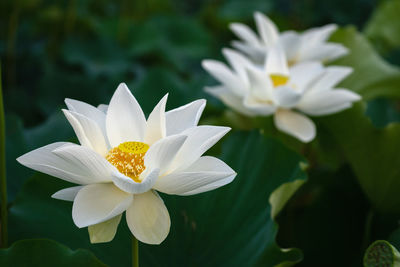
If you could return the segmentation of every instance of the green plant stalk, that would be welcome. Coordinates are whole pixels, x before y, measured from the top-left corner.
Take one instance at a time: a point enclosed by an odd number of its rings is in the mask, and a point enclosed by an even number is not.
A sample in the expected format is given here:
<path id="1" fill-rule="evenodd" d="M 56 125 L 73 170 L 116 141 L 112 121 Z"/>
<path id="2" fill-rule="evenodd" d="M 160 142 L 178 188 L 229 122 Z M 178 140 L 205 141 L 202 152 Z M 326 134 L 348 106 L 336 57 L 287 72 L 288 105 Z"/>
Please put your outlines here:
<path id="1" fill-rule="evenodd" d="M 132 234 L 132 266 L 135 267 L 139 267 L 139 243 L 137 239 Z"/>
<path id="2" fill-rule="evenodd" d="M 8 235 L 7 226 L 8 222 L 7 205 L 7 193 L 6 170 L 5 147 L 5 119 L 4 114 L 3 97 L 2 90 L 1 69 L 0 65 L 0 176 L 1 198 L 1 247 L 7 247 L 8 239 Z"/>

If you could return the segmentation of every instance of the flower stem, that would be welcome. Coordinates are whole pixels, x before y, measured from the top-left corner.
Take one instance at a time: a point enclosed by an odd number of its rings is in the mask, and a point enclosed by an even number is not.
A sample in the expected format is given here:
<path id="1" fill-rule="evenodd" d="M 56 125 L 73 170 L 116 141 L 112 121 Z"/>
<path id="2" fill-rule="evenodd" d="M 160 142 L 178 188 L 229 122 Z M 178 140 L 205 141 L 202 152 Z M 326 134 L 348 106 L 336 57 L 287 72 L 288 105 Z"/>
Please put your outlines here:
<path id="1" fill-rule="evenodd" d="M 139 246 L 138 241 L 132 234 L 132 267 L 139 267 Z"/>
<path id="2" fill-rule="evenodd" d="M 1 65 L 0 68 L 0 177 L 1 199 L 1 222 L 0 220 L 1 228 L 1 247 L 7 247 L 8 239 L 7 225 L 8 221 L 7 214 L 7 194 L 6 171 L 5 147 L 5 120 L 4 116 L 3 97 L 2 91 L 1 70 Z"/>

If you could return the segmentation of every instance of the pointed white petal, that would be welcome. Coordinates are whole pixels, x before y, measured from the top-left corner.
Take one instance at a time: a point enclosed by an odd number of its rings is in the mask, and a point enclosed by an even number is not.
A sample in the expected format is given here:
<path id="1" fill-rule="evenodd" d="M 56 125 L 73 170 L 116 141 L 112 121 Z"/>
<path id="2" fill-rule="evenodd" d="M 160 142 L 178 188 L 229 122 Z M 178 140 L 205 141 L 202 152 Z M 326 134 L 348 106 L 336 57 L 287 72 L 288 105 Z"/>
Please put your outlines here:
<path id="1" fill-rule="evenodd" d="M 146 119 L 140 106 L 125 84 L 121 83 L 118 87 L 112 98 L 107 112 L 106 121 L 106 126 L 108 138 L 111 146 L 115 147 L 124 142 L 131 141 L 143 141 L 146 127 Z"/>
<path id="2" fill-rule="evenodd" d="M 166 135 L 169 136 L 174 134 L 178 134 L 187 129 L 197 125 L 200 119 L 202 113 L 206 105 L 206 100 L 201 99 L 192 102 L 188 104 L 166 112 Z"/>
<path id="3" fill-rule="evenodd" d="M 78 113 L 96 122 L 102 131 L 104 136 L 106 136 L 105 121 L 106 117 L 104 112 L 97 108 L 84 102 L 66 98 L 65 102 L 69 110 Z"/>
<path id="4" fill-rule="evenodd" d="M 115 185 L 117 187 L 125 192 L 132 194 L 138 194 L 146 192 L 152 188 L 159 176 L 159 169 L 154 169 L 146 168 L 140 176 L 141 180 L 142 179 L 140 183 L 136 182 L 132 179 L 118 172 L 113 172 L 112 176 L 112 180 Z"/>
<path id="5" fill-rule="evenodd" d="M 74 186 L 76 187 L 72 187 L 60 190 L 53 194 L 51 197 L 56 199 L 68 201 L 73 201 L 75 198 L 77 194 L 84 186 Z"/>
<path id="6" fill-rule="evenodd" d="M 97 106 L 97 109 L 104 113 L 105 114 L 107 114 L 108 107 L 109 106 L 105 104 L 101 104 Z"/>
<path id="7" fill-rule="evenodd" d="M 222 51 L 224 56 L 237 74 L 238 74 L 245 85 L 248 85 L 248 80 L 246 72 L 246 67 L 249 66 L 253 65 L 247 57 L 236 51 L 228 48 L 224 48 Z"/>
<path id="8" fill-rule="evenodd" d="M 325 70 L 321 76 L 314 82 L 312 84 L 309 90 L 310 92 L 315 90 L 316 91 L 322 91 L 329 90 L 338 84 L 345 78 L 352 73 L 353 69 L 351 67 L 337 66 L 332 66 L 325 68 Z"/>
<path id="9" fill-rule="evenodd" d="M 134 195 L 134 199 L 131 205 L 126 212 L 126 217 L 128 226 L 133 235 L 140 241 L 147 244 L 160 244 L 167 236 L 169 232 L 171 223 L 168 211 L 163 201 L 155 191 L 151 190 L 151 191 L 138 195 Z"/>
<path id="10" fill-rule="evenodd" d="M 308 50 L 303 51 L 300 55 L 299 60 L 302 61 L 320 61 L 324 63 L 328 62 L 343 56 L 347 54 L 349 50 L 341 44 L 331 43 L 325 43 L 314 47 L 314 49 L 309 48 Z"/>
<path id="11" fill-rule="evenodd" d="M 231 43 L 232 47 L 233 47 L 240 51 L 244 54 L 248 56 L 255 64 L 259 64 L 260 65 L 264 64 L 265 54 L 266 56 L 266 51 L 265 47 L 258 47 L 239 41 L 232 41 Z"/>
<path id="12" fill-rule="evenodd" d="M 260 12 L 255 12 L 254 16 L 257 28 L 262 40 L 263 40 L 264 44 L 268 45 L 269 46 L 274 45 L 277 41 L 279 37 L 279 32 L 276 26 L 270 19 Z"/>
<path id="13" fill-rule="evenodd" d="M 297 91 L 302 92 L 309 89 L 313 84 L 326 70 L 323 65 L 319 62 L 302 62 L 297 64 L 290 68 L 290 77 L 289 84 L 294 86 Z"/>
<path id="14" fill-rule="evenodd" d="M 63 109 L 63 112 L 73 128 L 82 146 L 88 147 L 92 149 L 104 157 L 106 155 L 109 149 L 109 145 L 106 141 L 104 134 L 99 125 L 93 120 L 79 113 L 74 112 Z"/>
<path id="15" fill-rule="evenodd" d="M 248 109 L 243 105 L 243 99 L 235 94 L 225 87 L 223 86 L 215 86 L 213 87 L 207 87 L 206 86 L 205 91 L 218 98 L 226 105 L 234 110 L 239 113 L 249 116 L 253 116 L 256 114 L 255 113 Z"/>
<path id="16" fill-rule="evenodd" d="M 144 158 L 144 165 L 149 169 L 160 169 L 160 176 L 166 171 L 175 158 L 178 152 L 188 137 L 187 135 L 173 135 L 168 137 L 167 137 L 160 140 L 151 146 L 147 152 Z"/>
<path id="17" fill-rule="evenodd" d="M 252 68 L 247 68 L 247 73 L 249 80 L 249 92 L 256 98 L 260 100 L 267 101 L 271 99 L 272 98 L 273 86 L 272 82 L 268 74 L 263 70 Z"/>
<path id="18" fill-rule="evenodd" d="M 274 120 L 275 124 L 278 129 L 290 135 L 295 137 L 303 142 L 308 142 L 314 139 L 316 133 L 316 129 L 314 123 L 310 119 L 303 115 L 293 111 L 289 110 L 280 109 L 275 113 Z"/>
<path id="19" fill-rule="evenodd" d="M 105 158 L 100 155 L 89 148 L 83 146 L 75 145 L 66 145 L 57 148 L 53 150 L 53 154 L 57 155 L 60 158 L 68 162 L 74 166 L 74 172 L 76 172 L 84 174 L 88 183 L 111 182 L 111 174 L 115 169 Z"/>
<path id="20" fill-rule="evenodd" d="M 198 159 L 211 147 L 223 137 L 231 128 L 227 127 L 208 126 L 204 125 L 191 128 L 181 133 L 188 136 L 172 163 L 169 169 L 169 174 L 170 172 L 184 169 L 194 163 Z"/>
<path id="21" fill-rule="evenodd" d="M 218 61 L 212 60 L 203 60 L 202 65 L 205 70 L 209 72 L 209 74 L 219 81 L 224 85 L 229 88 L 233 91 L 238 95 L 243 95 L 246 90 L 246 86 L 244 81 L 241 80 L 239 76 L 234 74 L 224 63 Z"/>
<path id="22" fill-rule="evenodd" d="M 90 235 L 90 241 L 92 244 L 97 243 L 103 243 L 112 241 L 115 235 L 122 216 L 122 214 L 118 215 L 113 218 L 98 224 L 88 226 L 89 237 Z"/>
<path id="23" fill-rule="evenodd" d="M 275 44 L 275 45 L 271 47 L 268 51 L 268 54 L 266 59 L 265 68 L 268 74 L 274 74 L 288 76 L 289 72 L 287 60 L 283 49 L 279 44 Z"/>
<path id="24" fill-rule="evenodd" d="M 260 115 L 266 116 L 270 115 L 275 112 L 276 108 L 275 104 L 274 103 L 271 99 L 268 99 L 264 101 L 260 101 L 260 99 L 258 99 L 251 94 L 249 94 L 244 98 L 243 102 L 242 102 L 245 108 L 255 114 Z"/>
<path id="25" fill-rule="evenodd" d="M 147 144 L 151 145 L 160 139 L 165 137 L 166 135 L 166 126 L 165 109 L 168 96 L 168 94 L 166 94 L 160 101 L 153 110 L 150 114 L 148 120 L 147 119 L 147 124 L 144 142 Z"/>
<path id="26" fill-rule="evenodd" d="M 57 148 L 69 146 L 78 146 L 75 144 L 64 142 L 58 142 L 37 149 L 29 152 L 16 159 L 18 162 L 25 166 L 35 170 L 64 180 L 70 182 L 80 184 L 86 184 L 98 181 L 94 178 L 88 176 L 88 171 L 81 168 L 77 168 L 74 164 L 62 158 L 54 153 L 52 152 Z"/>
<path id="27" fill-rule="evenodd" d="M 310 43 L 310 45 L 321 43 L 325 42 L 330 36 L 333 32 L 337 30 L 337 25 L 333 24 L 329 24 L 321 27 L 312 28 L 306 31 L 302 34 L 303 38 Z"/>
<path id="28" fill-rule="evenodd" d="M 187 195 L 191 195 L 209 191 L 227 184 L 233 180 L 236 174 L 231 168 L 222 161 L 216 158 L 207 156 L 203 156 L 186 169 L 180 172 L 174 172 L 168 175 L 159 178 L 155 184 L 154 189 L 167 194 Z"/>
<path id="29" fill-rule="evenodd" d="M 280 35 L 279 40 L 279 41 L 282 46 L 288 61 L 291 65 L 297 63 L 298 57 L 299 47 L 300 49 L 301 38 L 299 34 L 297 32 L 293 31 L 285 31 Z"/>
<path id="30" fill-rule="evenodd" d="M 302 98 L 297 107 L 299 109 L 303 112 L 310 115 L 323 115 L 332 114 L 338 112 L 347 108 L 351 106 L 350 104 L 361 99 L 359 95 L 351 91 L 344 89 L 334 89 L 336 90 L 312 91 L 308 93 Z"/>
<path id="31" fill-rule="evenodd" d="M 129 207 L 132 202 L 133 196 L 120 190 L 111 183 L 105 184 L 94 184 L 88 185 L 79 191 L 73 203 L 72 216 L 74 223 L 80 228 L 85 227 L 103 222 L 115 217 L 125 211 Z"/>
<path id="32" fill-rule="evenodd" d="M 229 26 L 230 29 L 241 39 L 247 43 L 252 45 L 255 46 L 259 46 L 261 45 L 259 40 L 256 34 L 246 25 L 239 23 L 231 23 Z"/>
<path id="33" fill-rule="evenodd" d="M 277 102 L 280 107 L 289 108 L 290 108 L 296 105 L 300 99 L 302 95 L 302 93 L 297 91 L 292 88 L 288 86 L 280 86 L 275 89 L 274 94 L 274 98 Z"/>

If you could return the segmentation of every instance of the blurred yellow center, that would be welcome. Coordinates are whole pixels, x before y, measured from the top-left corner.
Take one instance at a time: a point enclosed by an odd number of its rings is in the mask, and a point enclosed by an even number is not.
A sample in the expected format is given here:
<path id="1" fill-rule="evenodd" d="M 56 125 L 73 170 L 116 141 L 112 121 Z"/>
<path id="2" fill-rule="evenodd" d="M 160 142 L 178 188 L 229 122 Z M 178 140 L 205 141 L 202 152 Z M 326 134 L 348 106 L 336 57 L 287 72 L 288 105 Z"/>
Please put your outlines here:
<path id="1" fill-rule="evenodd" d="M 270 77 L 272 81 L 274 87 L 278 87 L 279 86 L 284 85 L 288 82 L 289 78 L 288 76 L 276 74 L 271 74 Z"/>
<path id="2" fill-rule="evenodd" d="M 120 171 L 123 174 L 128 177 L 132 178 L 136 182 L 142 182 L 139 178 L 140 174 L 145 170 L 144 161 L 144 157 L 150 146 L 141 142 L 124 142 L 118 146 L 111 149 L 106 156 L 106 159 Z"/>

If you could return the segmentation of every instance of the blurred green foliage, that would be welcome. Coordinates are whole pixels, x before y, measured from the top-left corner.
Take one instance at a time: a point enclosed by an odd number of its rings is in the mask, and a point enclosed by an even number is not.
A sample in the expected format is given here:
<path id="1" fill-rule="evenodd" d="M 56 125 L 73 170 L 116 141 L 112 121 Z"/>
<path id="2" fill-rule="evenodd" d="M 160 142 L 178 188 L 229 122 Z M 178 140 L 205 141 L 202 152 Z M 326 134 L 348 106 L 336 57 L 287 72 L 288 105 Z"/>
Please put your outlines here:
<path id="1" fill-rule="evenodd" d="M 208 104 L 202 119 L 203 123 L 227 124 L 248 126 L 248 119 L 227 115 L 223 105 L 203 92 L 202 88 L 214 82 L 199 66 L 203 58 L 222 58 L 220 51 L 234 38 L 227 25 L 235 20 L 254 26 L 252 15 L 257 10 L 264 12 L 278 24 L 281 30 L 292 29 L 301 30 L 334 22 L 344 27 L 331 38 L 351 48 L 352 54 L 333 63 L 353 67 L 356 71 L 341 85 L 361 94 L 365 101 L 342 113 L 317 119 L 319 139 L 306 146 L 273 130 L 269 119 L 258 120 L 255 125 L 262 127 L 264 137 L 256 133 L 235 133 L 224 142 L 221 155 L 239 174 L 235 182 L 223 189 L 190 198 L 165 197 L 173 222 L 170 236 L 161 247 L 141 246 L 141 264 L 161 266 L 184 266 L 211 265 L 243 266 L 247 263 L 272 266 L 282 261 L 288 266 L 304 258 L 300 266 L 360 266 L 366 248 L 376 239 L 386 239 L 399 249 L 399 169 L 399 165 L 400 77 L 400 33 L 399 2 L 395 0 L 298 0 L 256 1 L 234 0 L 201 1 L 153 0 L 143 1 L 67 0 L 59 1 L 37 0 L 6 0 L 0 2 L 0 50 L 7 124 L 7 167 L 10 214 L 10 240 L 15 241 L 27 238 L 51 238 L 69 247 L 43 240 L 20 241 L 0 255 L 11 257 L 26 246 L 40 246 L 50 253 L 63 257 L 79 254 L 87 260 L 99 261 L 87 251 L 71 252 L 70 248 L 86 248 L 110 266 L 124 266 L 130 263 L 129 232 L 125 224 L 121 226 L 114 242 L 90 246 L 86 229 L 76 229 L 71 218 L 71 204 L 50 199 L 50 195 L 66 185 L 61 181 L 37 173 L 32 179 L 33 172 L 17 164 L 15 158 L 28 151 L 55 141 L 76 141 L 72 130 L 60 111 L 66 96 L 96 105 L 107 103 L 119 83 L 125 81 L 147 114 L 163 95 L 169 91 L 168 110 L 199 98 L 207 98 Z M 282 184 L 298 178 L 305 179 L 306 174 L 298 168 L 303 159 L 298 153 L 303 154 L 309 162 L 309 181 L 292 197 L 284 195 L 287 204 L 281 213 L 277 212 L 277 223 L 271 217 L 270 194 Z M 250 157 L 241 160 L 240 155 L 259 154 L 259 161 L 253 162 Z M 279 247 L 296 247 L 302 249 L 283 253 Z M 298 152 L 289 151 L 281 142 Z M 211 153 L 220 155 L 218 147 Z M 264 166 L 257 170 L 257 163 Z"/>

